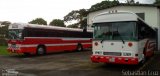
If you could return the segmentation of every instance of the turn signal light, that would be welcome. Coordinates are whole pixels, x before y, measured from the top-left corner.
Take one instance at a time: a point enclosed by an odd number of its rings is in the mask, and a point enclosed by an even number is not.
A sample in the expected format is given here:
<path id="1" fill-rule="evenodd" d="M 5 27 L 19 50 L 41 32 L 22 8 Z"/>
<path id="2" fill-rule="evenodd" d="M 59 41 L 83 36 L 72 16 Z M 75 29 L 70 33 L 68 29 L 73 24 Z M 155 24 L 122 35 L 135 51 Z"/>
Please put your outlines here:
<path id="1" fill-rule="evenodd" d="M 95 42 L 95 46 L 99 45 L 98 44 L 98 42 Z"/>
<path id="2" fill-rule="evenodd" d="M 133 45 L 130 41 L 128 44 L 129 47 L 132 47 Z"/>

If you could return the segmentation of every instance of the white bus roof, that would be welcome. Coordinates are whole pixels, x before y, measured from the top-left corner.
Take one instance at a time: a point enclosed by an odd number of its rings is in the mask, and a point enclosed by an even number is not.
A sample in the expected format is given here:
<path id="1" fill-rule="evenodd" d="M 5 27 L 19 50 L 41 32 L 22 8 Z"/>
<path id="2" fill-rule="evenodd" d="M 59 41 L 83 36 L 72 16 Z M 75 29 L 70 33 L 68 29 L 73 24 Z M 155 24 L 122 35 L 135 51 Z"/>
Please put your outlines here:
<path id="1" fill-rule="evenodd" d="M 112 13 L 108 12 L 102 13 L 94 17 L 92 21 L 94 22 L 92 23 L 97 23 L 108 22 L 112 22 L 125 21 L 137 21 L 137 18 L 139 18 L 136 14 L 129 12 L 124 12 L 120 11 L 122 12 L 116 12 Z"/>
<path id="2" fill-rule="evenodd" d="M 62 30 L 75 31 L 83 31 L 83 29 L 71 28 L 62 27 L 54 26 L 40 25 L 36 24 L 32 24 L 20 23 L 14 23 L 10 25 L 9 28 L 10 29 L 24 29 L 25 27 L 34 28 L 48 29 L 53 29 Z M 92 30 L 87 30 L 87 32 L 92 32 Z"/>
<path id="3" fill-rule="evenodd" d="M 127 21 L 138 21 L 138 19 L 139 19 L 149 26 L 151 28 L 155 30 L 155 29 L 150 26 L 142 19 L 134 13 L 125 11 L 113 11 L 109 12 L 105 12 L 98 15 L 94 17 L 92 21 L 94 22 L 92 23 L 97 23 L 110 22 L 114 22 Z"/>

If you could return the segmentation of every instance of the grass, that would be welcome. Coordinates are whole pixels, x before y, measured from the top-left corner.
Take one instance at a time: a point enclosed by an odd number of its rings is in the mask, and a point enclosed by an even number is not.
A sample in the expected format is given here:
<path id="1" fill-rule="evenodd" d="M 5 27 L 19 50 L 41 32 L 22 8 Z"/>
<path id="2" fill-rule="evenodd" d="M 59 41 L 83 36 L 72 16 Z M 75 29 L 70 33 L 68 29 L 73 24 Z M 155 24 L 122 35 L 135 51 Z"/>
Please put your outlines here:
<path id="1" fill-rule="evenodd" d="M 7 50 L 7 46 L 0 46 L 0 55 L 9 55 L 9 52 Z"/>

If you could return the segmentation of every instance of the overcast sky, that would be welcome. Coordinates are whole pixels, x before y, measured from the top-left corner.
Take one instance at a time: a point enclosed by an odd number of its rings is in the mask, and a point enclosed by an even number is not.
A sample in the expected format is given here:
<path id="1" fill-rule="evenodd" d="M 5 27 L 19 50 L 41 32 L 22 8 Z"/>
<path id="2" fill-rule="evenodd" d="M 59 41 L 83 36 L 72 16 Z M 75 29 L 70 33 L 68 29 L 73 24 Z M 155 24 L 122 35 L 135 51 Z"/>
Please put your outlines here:
<path id="1" fill-rule="evenodd" d="M 56 19 L 63 19 L 63 17 L 71 11 L 74 10 L 82 9 L 83 8 L 87 9 L 91 7 L 91 5 L 100 2 L 104 0 L 0 0 L 0 21 L 6 21 L 17 22 L 21 22 L 26 23 L 38 17 L 44 18 L 49 23 L 51 20 Z M 141 3 L 153 3 L 154 0 L 136 0 L 134 1 L 139 1 Z M 122 2 L 127 1 L 125 0 L 118 0 Z"/>

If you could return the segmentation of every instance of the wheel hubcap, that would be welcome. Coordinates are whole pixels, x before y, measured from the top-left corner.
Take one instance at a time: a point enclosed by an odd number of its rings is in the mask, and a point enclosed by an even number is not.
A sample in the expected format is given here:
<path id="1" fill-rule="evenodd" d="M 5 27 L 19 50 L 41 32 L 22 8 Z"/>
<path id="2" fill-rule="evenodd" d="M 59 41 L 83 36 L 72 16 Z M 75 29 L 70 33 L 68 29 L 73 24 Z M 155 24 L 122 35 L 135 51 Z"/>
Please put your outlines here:
<path id="1" fill-rule="evenodd" d="M 81 46 L 79 46 L 78 49 L 79 51 L 82 50 Z"/>
<path id="2" fill-rule="evenodd" d="M 39 48 L 38 50 L 38 54 L 43 54 L 44 53 L 44 49 L 43 48 Z"/>

